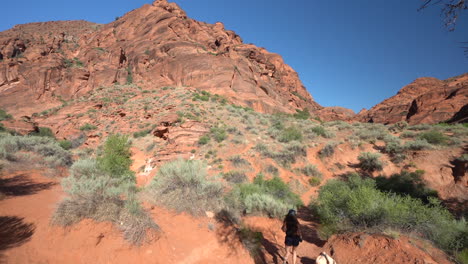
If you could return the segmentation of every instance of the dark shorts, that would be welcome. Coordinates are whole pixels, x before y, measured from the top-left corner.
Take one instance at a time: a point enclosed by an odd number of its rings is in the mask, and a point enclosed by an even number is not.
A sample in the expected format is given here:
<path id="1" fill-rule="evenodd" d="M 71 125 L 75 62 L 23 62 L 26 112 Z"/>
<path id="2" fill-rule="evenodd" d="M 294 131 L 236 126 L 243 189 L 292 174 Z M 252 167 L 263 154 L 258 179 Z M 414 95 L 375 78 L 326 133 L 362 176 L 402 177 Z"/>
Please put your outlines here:
<path id="1" fill-rule="evenodd" d="M 286 236 L 285 239 L 285 245 L 288 246 L 294 246 L 294 247 L 298 246 L 301 241 L 300 237 L 298 236 Z"/>

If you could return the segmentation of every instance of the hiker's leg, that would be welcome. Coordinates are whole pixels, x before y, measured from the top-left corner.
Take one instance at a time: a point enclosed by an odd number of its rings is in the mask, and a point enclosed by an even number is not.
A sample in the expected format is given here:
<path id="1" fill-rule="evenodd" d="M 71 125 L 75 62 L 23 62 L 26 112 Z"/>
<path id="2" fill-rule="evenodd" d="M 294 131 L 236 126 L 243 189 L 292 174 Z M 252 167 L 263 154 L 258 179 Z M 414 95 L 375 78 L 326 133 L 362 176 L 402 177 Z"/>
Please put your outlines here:
<path id="1" fill-rule="evenodd" d="M 296 264 L 297 258 L 297 256 L 296 247 L 293 247 L 292 250 L 293 258 L 293 262 L 291 263 Z"/>
<path id="2" fill-rule="evenodd" d="M 286 263 L 288 259 L 290 254 L 291 246 L 286 246 L 286 253 L 283 259 L 283 263 Z"/>

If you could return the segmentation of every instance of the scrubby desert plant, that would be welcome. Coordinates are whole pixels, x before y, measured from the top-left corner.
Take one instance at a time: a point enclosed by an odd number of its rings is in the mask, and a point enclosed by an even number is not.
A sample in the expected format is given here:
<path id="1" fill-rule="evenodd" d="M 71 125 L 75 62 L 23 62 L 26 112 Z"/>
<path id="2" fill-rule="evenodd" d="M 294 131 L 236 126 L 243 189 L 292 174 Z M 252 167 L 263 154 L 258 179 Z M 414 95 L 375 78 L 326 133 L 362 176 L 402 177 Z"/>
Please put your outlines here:
<path id="1" fill-rule="evenodd" d="M 429 204 L 425 205 L 421 200 L 405 196 L 401 196 L 390 193 L 382 192 L 377 189 L 373 179 L 363 179 L 358 176 L 351 176 L 347 182 L 334 180 L 329 181 L 320 188 L 318 198 L 311 203 L 311 207 L 319 217 L 322 225 L 320 229 L 321 236 L 327 237 L 334 233 L 352 231 L 364 231 L 381 232 L 389 228 L 416 235 L 432 241 L 442 249 L 453 252 L 468 247 L 468 224 L 463 220 L 456 221 L 448 210 L 442 207 L 437 199 L 429 199 Z"/>
<path id="2" fill-rule="evenodd" d="M 418 150 L 431 149 L 434 147 L 424 139 L 417 139 L 413 141 L 409 141 L 404 144 L 404 149 L 407 150 Z"/>
<path id="3" fill-rule="evenodd" d="M 128 136 L 115 134 L 117 135 L 110 135 L 106 140 L 104 144 L 102 154 L 98 157 L 98 161 L 101 168 L 110 175 L 116 178 L 127 179 L 132 181 L 136 180 L 134 174 L 130 169 L 130 165 L 132 164 L 131 153 L 130 149 L 131 145 L 129 141 Z"/>
<path id="4" fill-rule="evenodd" d="M 279 178 L 275 177 L 269 180 L 265 180 L 263 174 L 258 174 L 252 183 L 244 183 L 239 185 L 230 192 L 226 198 L 227 205 L 239 211 L 244 211 L 248 214 L 256 214 L 265 215 L 271 217 L 283 217 L 289 208 L 295 208 L 301 205 L 302 203 L 299 197 L 290 190 L 288 185 Z"/>
<path id="5" fill-rule="evenodd" d="M 315 165 L 309 164 L 302 168 L 301 171 L 304 175 L 308 176 L 312 176 L 320 178 L 322 177 L 322 173 L 319 171 Z"/>
<path id="6" fill-rule="evenodd" d="M 223 175 L 221 176 L 227 181 L 236 184 L 242 183 L 247 181 L 248 179 L 245 173 L 240 171 L 230 171 L 226 173 L 221 174 Z"/>
<path id="7" fill-rule="evenodd" d="M 359 162 L 358 166 L 365 171 L 373 172 L 374 171 L 379 171 L 383 169 L 383 162 L 379 160 L 381 155 L 377 153 L 363 152 L 358 157 Z"/>
<path id="8" fill-rule="evenodd" d="M 251 164 L 247 160 L 243 158 L 239 155 L 235 155 L 228 158 L 228 159 L 234 166 L 235 167 L 239 167 L 250 166 Z"/>
<path id="9" fill-rule="evenodd" d="M 83 131 L 87 131 L 94 130 L 98 127 L 97 126 L 87 123 L 83 125 L 79 128 L 79 129 Z"/>
<path id="10" fill-rule="evenodd" d="M 448 137 L 441 133 L 441 132 L 433 130 L 425 132 L 424 132 L 418 135 L 418 138 L 422 140 L 426 140 L 428 143 L 438 145 L 442 145 L 448 143 Z"/>
<path id="11" fill-rule="evenodd" d="M 278 139 L 278 141 L 288 143 L 286 142 L 295 141 L 302 141 L 303 137 L 302 132 L 296 127 L 293 126 L 286 128 L 280 132 Z"/>
<path id="12" fill-rule="evenodd" d="M 193 215 L 201 215 L 206 211 L 217 211 L 221 209 L 222 205 L 223 186 L 219 181 L 207 179 L 206 164 L 201 161 L 195 160 L 186 160 L 181 159 L 164 164 L 160 169 L 157 175 L 148 187 L 146 196 L 150 202 L 168 207 L 180 212 L 187 212 Z"/>
<path id="13" fill-rule="evenodd" d="M 426 186 L 422 179 L 422 176 L 425 172 L 421 170 L 414 171 L 416 172 L 403 171 L 399 174 L 394 174 L 387 178 L 382 176 L 376 177 L 376 187 L 380 190 L 395 193 L 402 195 L 408 195 L 414 198 L 420 199 L 426 203 L 428 203 L 430 197 L 438 198 L 437 191 L 431 189 Z"/>
<path id="14" fill-rule="evenodd" d="M 334 154 L 337 143 L 335 142 L 328 142 L 318 153 L 319 157 L 322 158 L 330 157 Z"/>

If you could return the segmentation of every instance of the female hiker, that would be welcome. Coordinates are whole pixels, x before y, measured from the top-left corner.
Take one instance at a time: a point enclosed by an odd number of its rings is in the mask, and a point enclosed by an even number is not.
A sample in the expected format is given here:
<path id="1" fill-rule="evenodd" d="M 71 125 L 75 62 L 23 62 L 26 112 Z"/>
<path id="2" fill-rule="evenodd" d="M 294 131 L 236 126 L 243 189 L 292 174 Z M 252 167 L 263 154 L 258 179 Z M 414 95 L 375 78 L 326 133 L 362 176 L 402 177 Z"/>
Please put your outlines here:
<path id="1" fill-rule="evenodd" d="M 292 264 L 296 264 L 297 254 L 296 249 L 300 242 L 302 242 L 301 234 L 298 220 L 297 219 L 295 210 L 291 209 L 285 217 L 283 223 L 282 230 L 286 233 L 285 242 L 286 250 L 286 254 L 283 260 L 283 264 L 286 264 L 292 250 Z"/>

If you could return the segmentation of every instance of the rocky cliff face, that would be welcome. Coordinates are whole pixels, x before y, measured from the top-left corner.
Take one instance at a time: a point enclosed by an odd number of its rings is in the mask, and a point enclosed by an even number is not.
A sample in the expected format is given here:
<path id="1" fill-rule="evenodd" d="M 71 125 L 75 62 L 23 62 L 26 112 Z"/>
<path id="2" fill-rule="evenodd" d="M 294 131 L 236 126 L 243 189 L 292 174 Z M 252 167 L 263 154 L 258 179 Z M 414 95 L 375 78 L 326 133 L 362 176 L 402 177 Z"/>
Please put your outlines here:
<path id="1" fill-rule="evenodd" d="M 296 109 L 308 109 L 312 111 L 323 108 L 313 100 L 302 84 L 297 74 L 290 66 L 286 65 L 280 55 L 274 54 L 250 44 L 244 44 L 236 33 L 225 29 L 222 23 L 208 24 L 192 20 L 174 3 L 160 0 L 130 12 L 110 24 L 101 25 L 83 21 L 73 21 L 38 23 L 19 25 L 0 34 L 0 106 L 7 109 L 14 114 L 28 115 L 48 108 L 62 100 L 79 96 L 97 87 L 132 82 L 144 88 L 170 86 L 188 86 L 226 96 L 235 103 L 251 107 L 258 111 L 267 112 L 281 111 L 292 112 Z"/>
<path id="2" fill-rule="evenodd" d="M 361 122 L 394 123 L 401 121 L 405 121 L 411 124 L 447 122 L 468 122 L 467 106 L 468 88 L 468 74 L 455 77 L 445 80 L 441 80 L 434 78 L 419 78 L 412 83 L 404 87 L 394 96 L 385 100 L 368 110 L 361 111 L 354 119 Z"/>

